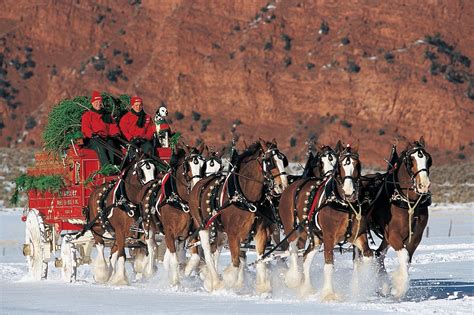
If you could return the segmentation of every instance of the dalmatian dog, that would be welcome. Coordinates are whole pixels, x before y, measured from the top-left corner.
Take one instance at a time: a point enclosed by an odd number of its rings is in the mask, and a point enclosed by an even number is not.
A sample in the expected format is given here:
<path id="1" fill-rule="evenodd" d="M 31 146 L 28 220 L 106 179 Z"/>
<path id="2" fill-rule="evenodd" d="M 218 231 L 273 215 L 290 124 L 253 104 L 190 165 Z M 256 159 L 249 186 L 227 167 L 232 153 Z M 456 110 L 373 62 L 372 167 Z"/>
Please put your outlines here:
<path id="1" fill-rule="evenodd" d="M 170 143 L 171 131 L 170 126 L 167 120 L 168 112 L 167 108 L 164 106 L 160 106 L 156 112 L 154 119 L 155 124 L 156 128 L 156 133 L 158 141 L 161 147 L 166 148 L 170 147 Z"/>

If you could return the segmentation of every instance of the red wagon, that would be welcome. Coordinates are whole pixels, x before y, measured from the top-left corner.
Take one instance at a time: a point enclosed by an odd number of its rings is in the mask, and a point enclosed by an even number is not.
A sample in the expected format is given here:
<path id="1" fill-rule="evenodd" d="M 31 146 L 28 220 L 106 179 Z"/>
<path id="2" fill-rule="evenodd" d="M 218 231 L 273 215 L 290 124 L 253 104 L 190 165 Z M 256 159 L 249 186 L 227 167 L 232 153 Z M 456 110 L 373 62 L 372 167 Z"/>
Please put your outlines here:
<path id="1" fill-rule="evenodd" d="M 75 277 L 76 270 L 78 265 L 90 263 L 90 254 L 93 243 L 93 239 L 90 231 L 77 239 L 73 235 L 82 230 L 86 222 L 82 209 L 87 206 L 89 197 L 94 187 L 115 178 L 97 174 L 89 184 L 85 184 L 90 177 L 101 168 L 95 151 L 88 149 L 74 147 L 68 151 L 65 157 L 61 159 L 54 159 L 46 152 L 39 152 L 35 154 L 35 165 L 27 169 L 27 174 L 32 176 L 47 175 L 60 175 L 67 185 L 57 193 L 41 192 L 33 190 L 28 193 L 28 205 L 22 218 L 25 222 L 25 243 L 23 247 L 23 253 L 27 258 L 28 267 L 31 278 L 38 280 L 47 278 L 48 264 L 55 256 L 55 266 L 61 268 L 62 278 L 69 281 Z M 157 153 L 161 160 L 169 161 L 172 153 L 170 148 L 158 148 Z M 59 255 L 55 255 L 56 251 L 60 251 Z"/>

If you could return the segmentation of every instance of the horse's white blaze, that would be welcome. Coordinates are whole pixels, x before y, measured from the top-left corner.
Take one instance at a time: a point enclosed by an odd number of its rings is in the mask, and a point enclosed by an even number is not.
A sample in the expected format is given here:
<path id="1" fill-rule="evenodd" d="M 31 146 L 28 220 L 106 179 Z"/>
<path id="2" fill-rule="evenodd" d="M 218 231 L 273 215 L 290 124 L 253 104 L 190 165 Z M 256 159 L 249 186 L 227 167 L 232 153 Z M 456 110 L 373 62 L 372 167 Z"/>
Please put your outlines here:
<path id="1" fill-rule="evenodd" d="M 423 171 L 417 174 L 418 179 L 419 177 L 419 182 L 418 191 L 421 193 L 427 193 L 429 190 L 430 184 L 430 180 L 427 171 Z M 415 160 L 417 170 L 426 169 L 427 169 L 427 157 L 421 151 L 420 153 L 422 157 L 419 157 L 417 152 L 411 155 Z"/>
<path id="2" fill-rule="evenodd" d="M 104 252 L 104 246 L 101 244 L 96 244 L 97 254 L 97 256 L 93 263 L 93 273 L 95 281 L 99 283 L 104 283 L 109 279 L 110 275 L 110 270 L 105 257 Z"/>
<path id="3" fill-rule="evenodd" d="M 210 175 L 215 174 L 220 171 L 221 165 L 221 164 L 216 161 L 207 161 L 205 170 L 206 168 L 205 176 L 209 176 Z"/>
<path id="4" fill-rule="evenodd" d="M 399 262 L 399 266 L 398 270 L 394 271 L 392 275 L 392 282 L 393 284 L 392 289 L 392 293 L 396 298 L 400 298 L 404 296 L 408 289 L 409 280 L 408 273 L 408 269 L 409 255 L 407 249 L 404 248 L 396 252 Z"/>
<path id="5" fill-rule="evenodd" d="M 330 154 L 330 155 L 326 155 L 321 158 L 322 163 L 323 167 L 323 174 L 327 175 L 331 173 L 334 169 L 336 165 L 336 158 L 334 155 Z M 329 157 L 331 156 L 331 160 Z"/>
<path id="6" fill-rule="evenodd" d="M 354 189 L 353 180 L 349 178 L 345 178 L 343 184 L 343 188 L 342 188 L 346 196 L 350 196 L 354 193 Z M 354 167 L 350 158 L 346 158 L 343 163 L 343 167 L 345 174 L 345 176 L 352 176 L 354 169 Z M 347 159 L 349 159 L 349 163 L 345 164 Z"/>
<path id="7" fill-rule="evenodd" d="M 204 164 L 204 161 L 200 159 L 194 158 L 189 161 L 189 164 L 192 176 L 193 177 L 191 181 L 191 190 L 197 182 L 201 179 L 199 176 L 201 173 L 202 168 Z M 194 161 L 197 161 L 197 163 L 194 163 Z M 194 177 L 197 176 L 199 177 Z"/>
<path id="8" fill-rule="evenodd" d="M 155 169 L 155 165 L 154 165 L 151 163 L 145 162 L 147 163 L 143 163 L 140 168 L 141 168 L 142 171 L 144 176 L 143 181 L 144 185 L 145 184 L 153 180 L 154 179 Z"/>
<path id="9" fill-rule="evenodd" d="M 284 163 L 282 159 L 275 155 L 274 158 L 276 165 L 279 171 L 279 175 L 281 182 L 281 187 L 280 185 L 276 185 L 275 188 L 275 192 L 279 194 L 283 192 L 287 187 L 288 185 L 288 179 L 286 174 L 283 174 L 285 171 Z"/>

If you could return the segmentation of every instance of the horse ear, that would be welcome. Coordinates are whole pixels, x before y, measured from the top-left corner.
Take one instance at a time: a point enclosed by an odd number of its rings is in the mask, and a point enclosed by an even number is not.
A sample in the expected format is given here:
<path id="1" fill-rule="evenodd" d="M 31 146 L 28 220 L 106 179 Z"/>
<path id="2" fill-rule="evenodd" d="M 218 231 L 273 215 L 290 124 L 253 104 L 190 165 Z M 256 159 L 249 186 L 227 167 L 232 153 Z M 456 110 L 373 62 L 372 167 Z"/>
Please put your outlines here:
<path id="1" fill-rule="evenodd" d="M 352 151 L 355 153 L 357 153 L 359 149 L 360 145 L 360 143 L 358 139 L 356 143 L 352 148 Z"/>
<path id="2" fill-rule="evenodd" d="M 205 146 L 204 142 L 201 142 L 198 146 L 197 148 L 196 148 L 200 155 L 202 155 L 203 152 L 205 148 Z"/>
<path id="3" fill-rule="evenodd" d="M 218 158 L 222 158 L 225 152 L 225 148 L 226 150 L 225 146 L 223 146 L 220 151 L 219 150 L 217 154 Z"/>
<path id="4" fill-rule="evenodd" d="M 425 137 L 421 136 L 418 142 L 419 142 L 419 143 L 423 148 L 425 145 L 425 143 L 424 138 Z"/>
<path id="5" fill-rule="evenodd" d="M 190 151 L 190 150 L 189 146 L 183 143 L 181 144 L 183 144 L 182 147 L 185 152 L 186 155 L 189 155 Z"/>
<path id="6" fill-rule="evenodd" d="M 261 138 L 259 138 L 259 141 L 263 150 L 266 151 L 268 150 L 267 142 Z"/>
<path id="7" fill-rule="evenodd" d="M 335 151 L 338 155 L 342 150 L 342 143 L 340 139 L 336 144 L 335 149 Z"/>

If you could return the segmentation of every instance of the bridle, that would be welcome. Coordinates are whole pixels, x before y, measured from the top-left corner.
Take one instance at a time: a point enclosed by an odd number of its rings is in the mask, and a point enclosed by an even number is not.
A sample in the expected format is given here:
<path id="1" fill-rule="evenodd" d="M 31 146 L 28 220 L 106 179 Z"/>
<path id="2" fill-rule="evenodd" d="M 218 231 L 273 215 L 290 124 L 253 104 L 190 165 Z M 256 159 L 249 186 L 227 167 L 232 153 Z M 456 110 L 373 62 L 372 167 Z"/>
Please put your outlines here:
<path id="1" fill-rule="evenodd" d="M 432 159 L 431 157 L 422 146 L 417 145 L 411 149 L 404 152 L 402 160 L 406 168 L 407 172 L 410 177 L 411 184 L 412 186 L 408 188 L 413 191 L 419 195 L 425 195 L 430 193 L 420 193 L 417 188 L 416 181 L 416 176 L 422 172 L 426 172 L 429 177 L 429 169 L 432 164 Z M 414 154 L 417 154 L 420 159 L 424 155 L 427 159 L 426 167 L 420 169 L 415 172 L 412 171 L 413 163 L 410 157 Z"/>
<path id="2" fill-rule="evenodd" d="M 352 176 L 352 174 L 341 177 L 339 171 L 339 167 L 335 167 L 337 168 L 334 168 L 335 172 L 335 176 L 334 177 L 338 185 L 342 185 L 345 179 L 351 179 L 354 185 L 357 194 L 359 189 L 360 169 L 358 169 L 358 176 L 356 177 Z M 348 161 L 350 164 L 352 160 L 360 161 L 359 160 L 359 154 L 357 153 L 351 152 L 350 150 L 346 150 L 339 154 L 338 160 L 338 164 L 336 165 L 340 165 L 343 163 L 348 163 L 343 161 Z M 358 167 L 360 167 L 360 164 L 358 164 Z"/>
<path id="3" fill-rule="evenodd" d="M 200 164 L 200 160 L 201 161 L 205 164 L 205 160 L 200 154 L 193 152 L 192 152 L 184 158 L 183 163 L 179 164 L 177 168 L 182 165 L 184 170 L 183 174 L 187 183 L 191 183 L 193 179 L 197 178 L 199 179 L 203 178 L 203 168 L 201 168 L 199 173 L 194 175 L 189 176 L 190 164 L 191 163 L 195 164 L 196 165 Z"/>
<path id="4" fill-rule="evenodd" d="M 331 148 L 327 146 L 325 147 L 324 147 L 322 152 L 318 153 L 317 152 L 318 156 L 317 157 L 319 161 L 320 165 L 321 173 L 325 172 L 324 171 L 324 164 L 322 161 L 322 160 L 324 157 L 328 157 L 328 159 L 331 163 L 333 159 L 337 159 L 337 156 L 335 151 Z M 330 175 L 334 172 L 335 167 L 333 167 L 333 169 L 326 171 L 323 175 L 322 173 L 322 178 L 324 178 Z"/>
<path id="5" fill-rule="evenodd" d="M 133 166 L 133 173 L 131 174 L 136 174 L 139 181 L 142 185 L 144 185 L 151 181 L 151 180 L 146 182 L 145 181 L 145 175 L 142 169 L 143 165 L 144 166 L 148 169 L 150 169 L 152 164 L 155 168 L 152 180 L 155 179 L 157 176 L 157 172 L 158 168 L 153 159 L 144 159 L 137 161 Z"/>
<path id="6" fill-rule="evenodd" d="M 213 154 L 206 159 L 205 160 L 204 166 L 202 169 L 203 176 L 206 176 L 207 169 L 208 163 L 210 167 L 214 167 L 215 163 L 219 165 L 219 169 L 218 171 L 219 173 L 222 169 L 223 163 L 221 158 L 214 154 Z"/>
<path id="7" fill-rule="evenodd" d="M 261 159 L 262 170 L 266 173 L 270 172 L 270 175 L 272 170 L 277 169 L 279 173 L 275 174 L 271 174 L 274 179 L 281 176 L 286 175 L 287 175 L 287 172 L 285 171 L 280 172 L 275 162 L 275 157 L 277 157 L 281 160 L 283 161 L 283 165 L 285 169 L 289 165 L 288 160 L 286 156 L 282 153 L 275 147 L 270 147 L 269 149 L 262 154 L 262 161 Z"/>
<path id="8" fill-rule="evenodd" d="M 268 189 L 270 194 L 275 196 L 278 195 L 274 193 L 275 179 L 282 176 L 287 175 L 287 171 L 280 171 L 275 161 L 275 157 L 277 157 L 284 162 L 283 163 L 284 169 L 289 165 L 288 160 L 286 156 L 278 150 L 278 148 L 274 146 L 270 146 L 261 156 L 261 160 L 257 159 L 260 163 L 262 172 L 264 176 L 265 180 L 264 184 Z M 276 169 L 279 172 L 275 174 L 272 171 Z"/>

